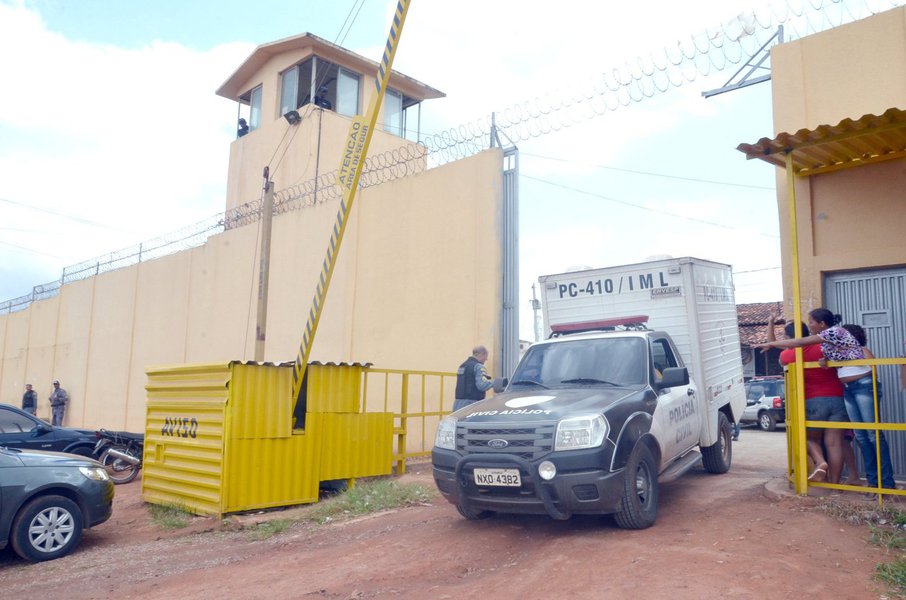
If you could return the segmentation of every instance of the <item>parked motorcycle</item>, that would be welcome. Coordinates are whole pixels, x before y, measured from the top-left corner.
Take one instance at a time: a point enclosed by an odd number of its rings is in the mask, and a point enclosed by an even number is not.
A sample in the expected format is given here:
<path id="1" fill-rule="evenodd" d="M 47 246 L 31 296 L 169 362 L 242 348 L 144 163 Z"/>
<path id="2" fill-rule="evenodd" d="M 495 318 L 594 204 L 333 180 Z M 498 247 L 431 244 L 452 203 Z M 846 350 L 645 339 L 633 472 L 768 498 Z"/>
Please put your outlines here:
<path id="1" fill-rule="evenodd" d="M 103 429 L 96 432 L 97 441 L 94 451 L 94 455 L 105 468 L 111 480 L 116 484 L 123 484 L 133 481 L 137 476 L 142 466 L 144 435 L 126 432 L 116 432 Z"/>

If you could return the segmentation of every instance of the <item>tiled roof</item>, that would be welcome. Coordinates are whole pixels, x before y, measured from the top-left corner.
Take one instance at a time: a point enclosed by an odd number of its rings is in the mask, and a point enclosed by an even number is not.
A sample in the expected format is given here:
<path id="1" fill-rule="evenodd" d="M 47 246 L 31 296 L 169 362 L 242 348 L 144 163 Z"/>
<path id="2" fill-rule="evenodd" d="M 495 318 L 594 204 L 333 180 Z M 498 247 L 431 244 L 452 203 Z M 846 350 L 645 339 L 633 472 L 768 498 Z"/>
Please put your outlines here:
<path id="1" fill-rule="evenodd" d="M 740 342 L 742 346 L 750 346 L 767 341 L 765 331 L 769 316 L 773 311 L 780 315 L 780 319 L 775 327 L 775 335 L 777 339 L 783 339 L 782 331 L 784 322 L 783 317 L 783 301 L 776 302 L 741 304 L 737 305 L 737 312 L 739 324 Z"/>

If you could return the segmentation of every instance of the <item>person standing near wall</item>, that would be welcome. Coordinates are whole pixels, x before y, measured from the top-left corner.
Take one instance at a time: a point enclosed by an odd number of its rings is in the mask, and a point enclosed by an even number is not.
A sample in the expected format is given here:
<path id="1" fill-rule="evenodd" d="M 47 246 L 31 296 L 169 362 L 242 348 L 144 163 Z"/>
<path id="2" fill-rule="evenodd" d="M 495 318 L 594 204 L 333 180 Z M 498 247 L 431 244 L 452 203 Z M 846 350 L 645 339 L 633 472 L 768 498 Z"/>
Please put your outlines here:
<path id="1" fill-rule="evenodd" d="M 36 415 L 38 397 L 36 392 L 32 388 L 32 384 L 26 384 L 26 389 L 22 399 L 22 409 L 27 412 L 33 415 Z"/>
<path id="2" fill-rule="evenodd" d="M 495 382 L 488 373 L 484 365 L 488 358 L 488 351 L 484 346 L 480 345 L 473 348 L 472 355 L 463 362 L 458 368 L 453 412 L 484 399 L 487 390 L 494 387 Z"/>
<path id="3" fill-rule="evenodd" d="M 59 380 L 53 380 L 54 391 L 50 395 L 49 399 L 52 410 L 52 425 L 57 426 L 62 426 L 66 407 L 69 400 L 69 396 L 65 389 L 61 388 Z"/>

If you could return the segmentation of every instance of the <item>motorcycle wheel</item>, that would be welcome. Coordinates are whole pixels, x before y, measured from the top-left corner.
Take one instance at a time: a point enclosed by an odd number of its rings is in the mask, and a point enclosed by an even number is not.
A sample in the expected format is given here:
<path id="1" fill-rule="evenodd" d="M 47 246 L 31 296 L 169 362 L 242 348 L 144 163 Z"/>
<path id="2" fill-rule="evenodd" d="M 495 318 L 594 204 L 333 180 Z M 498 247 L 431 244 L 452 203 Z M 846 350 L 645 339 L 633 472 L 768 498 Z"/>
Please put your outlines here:
<path id="1" fill-rule="evenodd" d="M 122 459 L 109 455 L 110 449 L 136 456 L 133 452 L 127 452 L 126 447 L 113 447 L 104 451 L 99 460 L 104 467 L 113 484 L 123 484 L 131 482 L 137 477 L 140 467 L 139 465 L 134 465 Z"/>

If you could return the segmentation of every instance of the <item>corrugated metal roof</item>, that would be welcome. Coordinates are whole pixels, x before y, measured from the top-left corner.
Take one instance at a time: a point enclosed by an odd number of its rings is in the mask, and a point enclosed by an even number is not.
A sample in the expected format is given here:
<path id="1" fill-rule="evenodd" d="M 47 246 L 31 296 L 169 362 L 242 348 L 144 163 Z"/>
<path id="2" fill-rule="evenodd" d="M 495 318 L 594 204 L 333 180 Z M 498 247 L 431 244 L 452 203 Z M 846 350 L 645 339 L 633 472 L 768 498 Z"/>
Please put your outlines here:
<path id="1" fill-rule="evenodd" d="M 265 366 L 288 367 L 293 365 L 294 361 L 272 362 L 265 361 L 263 362 L 259 362 L 251 360 L 246 361 L 240 360 L 233 360 L 228 364 L 252 365 Z M 327 366 L 345 366 L 366 368 L 371 367 L 374 363 L 367 362 L 363 363 L 357 362 L 331 362 L 309 361 L 308 365 Z"/>
<path id="2" fill-rule="evenodd" d="M 891 107 L 881 115 L 867 114 L 856 120 L 846 118 L 836 125 L 821 125 L 812 130 L 802 129 L 793 134 L 781 133 L 773 139 L 763 138 L 753 144 L 740 144 L 736 149 L 746 154 L 747 159 L 760 159 L 780 167 L 786 167 L 786 154 L 792 151 L 792 161 L 794 172 L 803 177 L 898 158 L 906 158 L 906 111 Z"/>

